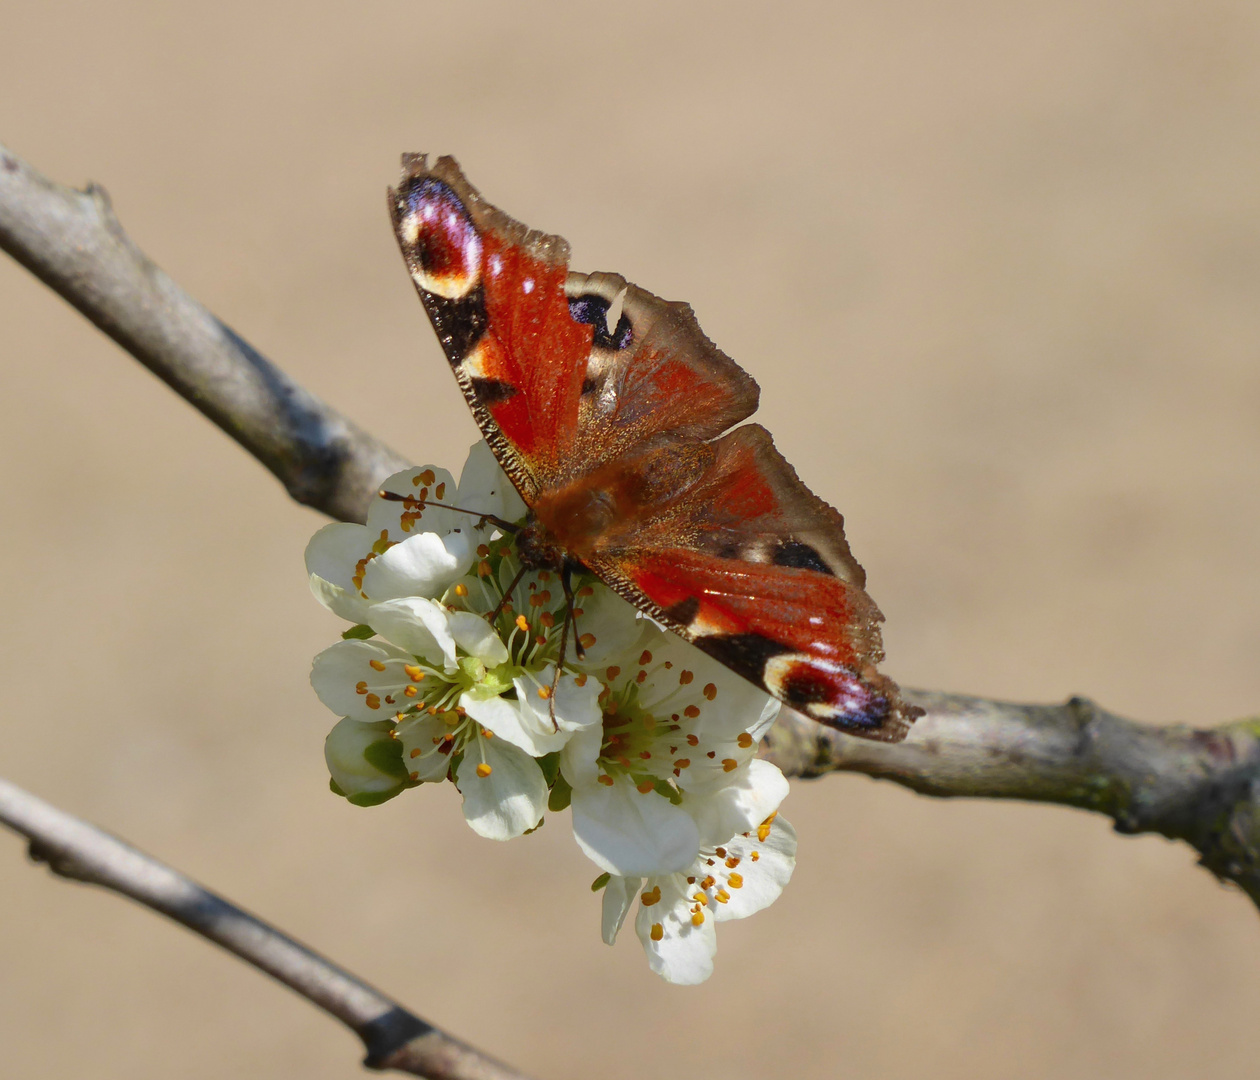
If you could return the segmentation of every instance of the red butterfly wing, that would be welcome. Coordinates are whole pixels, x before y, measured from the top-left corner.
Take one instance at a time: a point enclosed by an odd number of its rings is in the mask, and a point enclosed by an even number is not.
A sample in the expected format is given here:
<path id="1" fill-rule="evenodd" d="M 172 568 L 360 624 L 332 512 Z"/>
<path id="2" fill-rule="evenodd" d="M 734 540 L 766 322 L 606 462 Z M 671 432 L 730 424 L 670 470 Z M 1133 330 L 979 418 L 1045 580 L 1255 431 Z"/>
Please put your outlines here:
<path id="1" fill-rule="evenodd" d="M 531 506 L 538 493 L 578 478 L 595 462 L 613 458 L 654 435 L 713 437 L 756 411 L 757 384 L 703 335 L 688 305 L 665 302 L 611 274 L 580 275 L 567 273 L 568 243 L 561 238 L 530 230 L 484 201 L 449 156 L 429 165 L 423 156 L 406 156 L 400 188 L 390 192 L 390 212 L 408 268 L 474 416 L 501 464 Z M 620 314 L 609 327 L 607 315 L 620 307 Z"/>
<path id="2" fill-rule="evenodd" d="M 408 155 L 399 189 L 390 192 L 391 215 L 407 265 L 474 417 L 499 461 L 551 538 L 635 604 L 747 678 L 822 722 L 868 737 L 896 741 L 919 711 L 902 703 L 896 686 L 873 669 L 882 656 L 878 610 L 863 590 L 864 574 L 848 550 L 840 514 L 806 490 L 763 429 L 752 424 L 718 436 L 756 411 L 756 382 L 704 337 L 689 306 L 662 300 L 612 274 L 568 274 L 566 241 L 527 228 L 483 201 L 452 159 Z"/>

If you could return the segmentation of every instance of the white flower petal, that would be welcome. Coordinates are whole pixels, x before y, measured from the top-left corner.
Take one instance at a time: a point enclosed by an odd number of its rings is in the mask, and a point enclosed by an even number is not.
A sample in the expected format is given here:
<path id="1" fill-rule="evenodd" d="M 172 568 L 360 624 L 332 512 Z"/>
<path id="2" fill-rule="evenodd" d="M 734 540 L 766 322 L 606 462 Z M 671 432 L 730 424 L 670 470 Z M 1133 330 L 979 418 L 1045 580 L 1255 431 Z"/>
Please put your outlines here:
<path id="1" fill-rule="evenodd" d="M 646 876 L 680 870 L 692 863 L 699 849 L 700 837 L 691 815 L 654 791 L 642 794 L 627 780 L 618 780 L 611 785 L 588 783 L 574 788 L 572 796 L 573 826 L 575 839 L 585 854 L 602 869 L 622 876 Z"/>
<path id="2" fill-rule="evenodd" d="M 414 504 L 409 506 L 401 501 L 376 497 L 368 508 L 367 529 L 374 542 L 384 534 L 384 539 L 400 542 L 417 533 L 427 531 L 444 534 L 459 525 L 468 525 L 468 515 L 457 515 L 450 511 L 435 507 L 416 508 Z M 423 497 L 442 502 L 450 502 L 455 492 L 455 485 L 450 471 L 431 465 L 426 465 L 405 470 L 390 476 L 379 489 L 415 499 Z M 433 473 L 433 483 L 426 485 L 422 478 L 425 473 Z M 445 484 L 441 496 L 436 490 Z"/>
<path id="3" fill-rule="evenodd" d="M 641 879 L 636 877 L 623 877 L 615 875 L 610 877 L 603 890 L 601 930 L 603 941 L 610 946 L 614 944 L 619 931 L 642 883 Z"/>
<path id="4" fill-rule="evenodd" d="M 712 974 L 716 944 L 715 921 L 706 907 L 701 909 L 702 921 L 697 925 L 692 922 L 692 904 L 684 893 L 685 881 L 675 874 L 648 884 L 659 884 L 662 889 L 661 901 L 649 906 L 641 904 L 636 917 L 636 931 L 645 951 L 651 969 L 671 983 L 693 985 L 703 982 Z M 655 927 L 659 938 L 654 940 L 653 935 Z"/>
<path id="5" fill-rule="evenodd" d="M 727 921 L 746 917 L 766 908 L 777 899 L 792 876 L 796 860 L 797 838 L 793 827 L 780 815 L 769 825 L 765 842 L 760 841 L 755 830 L 748 836 L 736 836 L 723 845 L 729 858 L 719 869 L 719 882 L 724 885 L 728 900 L 714 905 L 712 910 L 717 921 Z M 739 875 L 740 886 L 732 887 L 729 881 L 731 872 Z M 736 867 L 727 868 L 730 861 L 736 861 Z"/>
<path id="6" fill-rule="evenodd" d="M 489 668 L 507 662 L 510 657 L 506 646 L 486 618 L 473 612 L 457 611 L 448 614 L 447 624 L 454 640 L 465 653 L 476 658 Z"/>
<path id="7" fill-rule="evenodd" d="M 472 691 L 461 695 L 459 704 L 471 717 L 498 737 L 519 748 L 532 757 L 537 758 L 560 749 L 569 738 L 568 732 L 552 732 L 549 724 L 545 732 L 540 729 L 532 712 L 523 711 L 518 701 L 510 700 L 497 695 L 480 697 Z"/>
<path id="8" fill-rule="evenodd" d="M 440 597 L 446 589 L 466 573 L 472 562 L 473 551 L 468 539 L 470 532 L 441 536 L 432 532 L 422 532 L 394 545 L 369 563 L 364 572 L 362 590 L 373 602 L 407 596 Z"/>
<path id="9" fill-rule="evenodd" d="M 511 523 L 525 518 L 526 508 L 515 488 L 505 474 L 485 441 L 481 440 L 471 447 L 461 475 L 458 490 L 460 507 L 496 516 Z"/>
<path id="10" fill-rule="evenodd" d="M 409 680 L 402 673 L 398 661 L 410 662 L 410 655 L 385 643 L 354 640 L 336 642 L 315 657 L 310 677 L 311 685 L 323 704 L 336 714 L 359 721 L 376 722 L 392 715 L 401 706 L 388 704 L 384 699 L 407 684 Z M 373 661 L 385 665 L 385 670 L 379 671 L 371 666 Z"/>
<path id="11" fill-rule="evenodd" d="M 532 679 L 519 677 L 513 681 L 522 707 L 533 712 L 538 730 L 550 733 L 558 728 L 563 732 L 573 732 L 602 724 L 602 713 L 597 700 L 603 687 L 594 679 L 587 677 L 580 687 L 572 675 L 563 674 L 556 687 L 555 697 L 554 724 L 552 718 L 551 697 L 543 698 L 538 692 L 541 687 L 550 690 L 555 672 L 555 665 L 549 665 L 534 675 Z"/>
<path id="12" fill-rule="evenodd" d="M 467 742 L 457 774 L 457 784 L 463 796 L 463 813 L 470 827 L 481 836 L 497 840 L 512 839 L 537 826 L 544 816 L 548 794 L 545 779 L 537 762 L 528 754 L 501 739 L 484 737 L 478 734 Z M 484 777 L 476 769 L 483 764 L 490 768 Z"/>
<path id="13" fill-rule="evenodd" d="M 661 633 L 651 625 L 635 617 L 637 609 L 602 583 L 594 583 L 592 595 L 577 600 L 576 606 L 582 613 L 575 619 L 578 632 L 581 636 L 591 635 L 596 641 L 585 649 L 585 659 L 581 660 L 571 653 L 567 660 L 580 669 L 595 672 L 613 663 L 628 666 L 634 663 L 645 647 L 650 647 Z"/>
<path id="14" fill-rule="evenodd" d="M 730 782 L 727 786 L 710 792 L 695 794 L 689 790 L 685 792 L 683 805 L 694 818 L 703 842 L 707 845 L 719 844 L 731 836 L 755 829 L 777 810 L 788 792 L 788 782 L 776 765 L 755 758 L 730 774 Z"/>
<path id="15" fill-rule="evenodd" d="M 371 536 L 364 527 L 353 523 L 334 522 L 318 530 L 308 544 L 304 555 L 312 591 L 320 603 L 340 617 L 356 623 L 362 622 L 365 604 L 352 580 L 360 560 L 371 552 Z"/>
<path id="16" fill-rule="evenodd" d="M 456 670 L 456 643 L 449 629 L 448 612 L 438 603 L 430 599 L 419 597 L 404 597 L 373 604 L 368 609 L 366 621 L 375 631 L 397 646 L 416 656 L 422 657 L 433 665 L 443 665 L 447 673 Z"/>
<path id="17" fill-rule="evenodd" d="M 572 788 L 596 783 L 598 772 L 598 760 L 603 739 L 602 725 L 597 725 L 577 731 L 565 745 L 561 757 L 561 772 Z"/>

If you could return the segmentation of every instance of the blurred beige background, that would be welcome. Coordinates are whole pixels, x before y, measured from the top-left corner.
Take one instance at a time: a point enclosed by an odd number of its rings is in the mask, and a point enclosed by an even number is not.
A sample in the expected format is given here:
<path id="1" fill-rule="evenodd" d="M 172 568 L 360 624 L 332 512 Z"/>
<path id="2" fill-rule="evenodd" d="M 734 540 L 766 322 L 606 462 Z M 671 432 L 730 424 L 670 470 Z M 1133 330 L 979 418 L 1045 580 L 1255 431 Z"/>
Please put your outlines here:
<path id="1" fill-rule="evenodd" d="M 59 181 L 105 183 L 132 237 L 189 290 L 292 374 L 415 459 L 458 466 L 475 432 L 398 258 L 383 204 L 401 150 L 454 152 L 487 196 L 527 223 L 568 236 L 577 269 L 614 269 L 664 296 L 691 300 L 709 334 L 762 382 L 761 418 L 812 487 L 841 508 L 887 621 L 888 671 L 907 684 L 1045 701 L 1080 692 L 1151 723 L 1225 720 L 1260 708 L 1260 7 L 1241 1 L 734 4 L 83 3 L 5 0 L 0 8 L 0 138 Z M 306 687 L 309 660 L 341 627 L 307 596 L 301 554 L 320 518 L 289 503 L 264 471 L 22 269 L 0 260 L 0 536 L 5 604 L 0 655 L 1 773 L 173 862 L 361 973 L 426 1016 L 543 1078 L 681 1076 L 716 1069 L 726 1078 L 1234 1078 L 1254 1075 L 1260 1048 L 1260 920 L 1242 897 L 1213 883 L 1181 845 L 1112 837 L 1104 819 L 1047 807 L 935 802 L 859 777 L 796 785 L 785 810 L 802 837 L 797 879 L 772 911 L 722 930 L 717 975 L 701 989 L 670 988 L 649 973 L 633 937 L 610 951 L 598 941 L 598 901 L 562 818 L 532 838 L 501 847 L 469 833 L 451 789 L 419 791 L 368 812 L 328 795 L 321 740 L 332 721 Z M 356 1042 L 309 1006 L 178 929 L 115 898 L 52 880 L 0 835 L 0 1073 L 16 1077 L 331 1079 L 358 1075 Z"/>

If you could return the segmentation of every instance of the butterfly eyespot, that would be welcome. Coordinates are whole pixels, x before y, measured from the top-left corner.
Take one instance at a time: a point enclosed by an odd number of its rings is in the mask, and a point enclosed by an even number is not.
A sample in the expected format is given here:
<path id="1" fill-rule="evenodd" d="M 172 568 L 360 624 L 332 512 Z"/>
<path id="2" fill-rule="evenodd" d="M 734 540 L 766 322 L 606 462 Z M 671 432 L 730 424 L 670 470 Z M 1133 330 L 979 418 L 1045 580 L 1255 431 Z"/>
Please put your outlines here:
<path id="1" fill-rule="evenodd" d="M 608 315 L 612 305 L 610 301 L 601 296 L 593 294 L 584 294 L 568 299 L 570 314 L 576 322 L 592 325 L 594 332 L 593 347 L 617 351 L 625 350 L 631 344 L 633 337 L 633 328 L 627 316 L 622 312 L 610 331 L 608 324 Z"/>
<path id="2" fill-rule="evenodd" d="M 462 201 L 450 186 L 439 180 L 429 177 L 415 182 L 400 193 L 398 230 L 412 275 L 420 289 L 446 299 L 457 299 L 467 296 L 479 283 L 481 275 L 482 240 Z"/>
<path id="3" fill-rule="evenodd" d="M 771 558 L 775 565 L 811 570 L 834 576 L 834 571 L 823 559 L 820 553 L 810 545 L 794 539 L 787 539 L 780 542 L 773 550 Z"/>

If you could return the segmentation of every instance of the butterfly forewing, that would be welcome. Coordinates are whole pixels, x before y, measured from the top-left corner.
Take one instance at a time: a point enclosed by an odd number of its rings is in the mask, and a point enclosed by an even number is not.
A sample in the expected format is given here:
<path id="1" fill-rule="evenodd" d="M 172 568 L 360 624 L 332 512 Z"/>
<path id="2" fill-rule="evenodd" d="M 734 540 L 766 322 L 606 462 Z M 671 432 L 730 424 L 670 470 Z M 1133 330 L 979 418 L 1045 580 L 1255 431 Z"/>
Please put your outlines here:
<path id="1" fill-rule="evenodd" d="M 759 425 L 730 429 L 756 411 L 757 383 L 704 336 L 689 306 L 662 300 L 613 274 L 569 274 L 565 240 L 528 229 L 482 200 L 452 159 L 409 156 L 389 206 L 403 255 L 463 392 L 487 441 L 540 524 L 571 561 L 585 564 L 622 595 L 743 676 L 818 721 L 862 736 L 892 741 L 902 738 L 919 710 L 904 704 L 895 685 L 874 669 L 882 657 L 878 610 L 864 591 L 864 573 L 849 551 L 840 514 L 808 491 Z"/>

